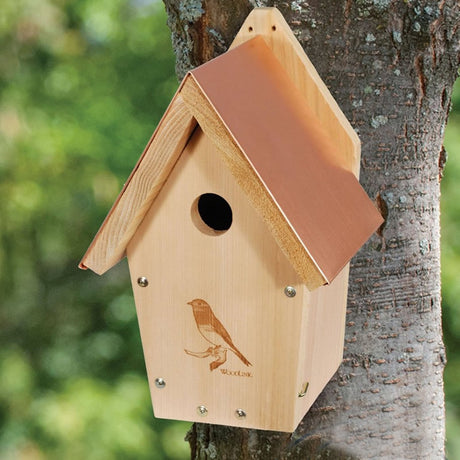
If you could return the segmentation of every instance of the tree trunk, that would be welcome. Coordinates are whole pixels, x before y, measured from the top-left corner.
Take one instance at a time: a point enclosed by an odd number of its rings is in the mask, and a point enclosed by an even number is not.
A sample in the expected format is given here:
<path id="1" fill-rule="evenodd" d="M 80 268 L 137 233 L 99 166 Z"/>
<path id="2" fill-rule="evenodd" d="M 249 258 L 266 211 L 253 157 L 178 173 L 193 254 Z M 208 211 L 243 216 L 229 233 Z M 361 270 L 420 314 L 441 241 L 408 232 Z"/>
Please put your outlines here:
<path id="1" fill-rule="evenodd" d="M 351 266 L 344 359 L 341 367 L 292 435 L 195 423 L 188 437 L 194 459 L 247 459 L 366 458 L 429 459 L 444 458 L 444 412 L 443 371 L 445 359 L 441 327 L 440 291 L 440 240 L 439 217 L 440 180 L 445 160 L 442 144 L 451 93 L 460 58 L 460 7 L 456 0 L 433 1 L 401 0 L 258 1 L 256 6 L 276 6 L 287 19 L 312 62 L 360 136 L 362 143 L 361 183 L 387 220 L 353 260 Z M 177 73 L 180 78 L 189 69 L 225 51 L 250 10 L 256 5 L 248 0 L 165 0 L 177 61 Z"/>

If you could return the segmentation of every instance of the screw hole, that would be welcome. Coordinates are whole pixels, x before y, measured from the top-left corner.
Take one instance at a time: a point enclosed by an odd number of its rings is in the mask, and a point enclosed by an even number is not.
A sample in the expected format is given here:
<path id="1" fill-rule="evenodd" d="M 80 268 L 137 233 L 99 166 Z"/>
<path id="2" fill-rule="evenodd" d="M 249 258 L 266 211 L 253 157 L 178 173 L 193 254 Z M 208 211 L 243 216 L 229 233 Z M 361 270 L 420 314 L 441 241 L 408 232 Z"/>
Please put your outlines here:
<path id="1" fill-rule="evenodd" d="M 274 24 L 272 27 L 272 31 L 276 31 L 276 27 Z"/>
<path id="2" fill-rule="evenodd" d="M 253 31 L 253 27 L 251 26 L 249 26 L 248 29 L 249 32 L 252 32 Z"/>

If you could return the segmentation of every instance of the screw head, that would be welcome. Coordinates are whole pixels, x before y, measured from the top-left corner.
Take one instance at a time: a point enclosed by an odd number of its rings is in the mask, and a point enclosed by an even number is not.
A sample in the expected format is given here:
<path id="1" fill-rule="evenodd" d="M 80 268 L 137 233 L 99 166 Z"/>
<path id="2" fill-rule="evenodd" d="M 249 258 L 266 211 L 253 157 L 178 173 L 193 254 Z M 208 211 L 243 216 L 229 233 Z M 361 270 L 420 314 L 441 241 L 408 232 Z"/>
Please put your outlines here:
<path id="1" fill-rule="evenodd" d="M 246 417 L 246 412 L 242 409 L 236 409 L 235 414 L 235 415 L 238 419 L 242 419 Z"/>
<path id="2" fill-rule="evenodd" d="M 162 378 L 160 377 L 155 379 L 155 386 L 160 389 L 161 389 L 165 388 L 166 384 L 165 380 Z"/>
<path id="3" fill-rule="evenodd" d="M 148 279 L 145 277 L 139 277 L 137 280 L 138 285 L 141 287 L 147 287 L 149 283 L 148 284 Z"/>
<path id="4" fill-rule="evenodd" d="M 197 407 L 197 411 L 198 415 L 202 416 L 203 417 L 207 415 L 208 411 L 206 407 L 202 405 L 201 405 Z"/>
<path id="5" fill-rule="evenodd" d="M 285 295 L 290 298 L 295 297 L 296 293 L 296 289 L 292 286 L 286 286 L 284 290 Z"/>

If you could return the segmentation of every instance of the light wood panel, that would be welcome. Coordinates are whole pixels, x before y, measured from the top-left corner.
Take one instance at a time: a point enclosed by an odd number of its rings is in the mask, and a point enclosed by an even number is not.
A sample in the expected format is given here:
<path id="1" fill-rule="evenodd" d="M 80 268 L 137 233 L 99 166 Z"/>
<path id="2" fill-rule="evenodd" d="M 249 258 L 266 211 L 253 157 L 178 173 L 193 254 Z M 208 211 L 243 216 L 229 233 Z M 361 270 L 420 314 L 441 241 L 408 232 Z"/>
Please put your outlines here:
<path id="1" fill-rule="evenodd" d="M 301 328 L 301 336 L 299 342 L 299 355 L 297 384 L 299 390 L 305 382 L 309 383 L 306 395 L 298 398 L 295 411 L 295 425 L 297 426 L 342 362 L 346 311 L 347 299 L 349 266 L 347 265 L 329 285 L 323 286 L 312 292 L 304 291 L 304 304 Z"/>
<path id="2" fill-rule="evenodd" d="M 266 225 L 254 209 L 210 140 L 198 128 L 170 176 L 127 248 L 131 276 L 155 415 L 159 417 L 271 430 L 292 431 L 317 397 L 340 363 L 343 343 L 343 325 L 346 301 L 347 268 L 328 286 L 309 292 L 277 245 Z M 205 299 L 230 335 L 235 345 L 252 365 L 247 367 L 232 351 L 227 351 L 227 361 L 211 372 L 209 365 L 214 360 L 213 356 L 197 357 L 211 347 L 199 332 L 189 302 L 196 298 Z M 215 193 L 225 198 L 233 210 L 233 224 L 227 232 L 214 236 L 195 223 L 192 215 L 196 198 L 205 193 Z M 294 298 L 285 297 L 284 288 L 292 284 L 298 292 Z M 306 380 L 309 384 L 306 396 L 299 399 L 299 390 Z M 150 281 L 146 288 L 138 286 L 137 279 L 143 275 Z M 199 416 L 195 410 L 203 404 L 209 412 L 206 417 Z M 156 388 L 155 381 L 159 376 L 167 382 L 164 389 Z M 234 411 L 242 408 L 247 414 L 245 419 L 236 419 Z M 249 373 L 251 377 L 240 376 Z"/>
<path id="3" fill-rule="evenodd" d="M 89 268 L 98 274 L 102 274 L 109 269 L 125 256 L 125 248 L 160 190 L 163 186 L 196 125 L 196 121 L 187 108 L 181 96 L 176 94 L 117 199 L 79 265 L 83 269 Z"/>
<path id="4" fill-rule="evenodd" d="M 328 132 L 331 140 L 339 151 L 343 153 L 343 165 L 359 178 L 360 158 L 360 140 L 309 59 L 279 10 L 275 8 L 256 8 L 251 11 L 234 40 L 230 48 L 230 50 L 253 38 L 257 35 L 261 35 L 287 72 L 296 86 L 305 96 L 309 106 L 320 120 L 323 126 Z"/>
<path id="5" fill-rule="evenodd" d="M 302 282 L 276 243 L 266 225 L 256 212 L 210 140 L 197 129 L 163 188 L 127 248 L 128 257 L 155 415 L 159 417 L 283 431 L 294 431 L 297 396 L 297 381 L 301 324 L 304 306 L 304 292 Z M 229 350 L 225 363 L 211 372 L 212 356 L 196 357 L 211 346 L 199 332 L 189 302 L 197 298 L 206 300 L 231 337 L 235 345 L 252 365 L 248 366 Z M 229 231 L 213 237 L 196 226 L 191 216 L 196 198 L 205 193 L 215 193 L 226 199 L 233 211 L 233 221 Z M 283 289 L 288 285 L 296 286 L 298 294 L 291 299 L 286 296 Z M 199 416 L 195 410 L 201 404 L 209 409 L 206 417 Z M 145 288 L 138 286 L 137 279 L 142 276 L 148 277 L 149 283 Z M 251 378 L 221 373 L 225 369 L 230 372 L 251 373 Z M 159 376 L 166 381 L 165 389 L 158 389 L 154 382 Z M 237 419 L 234 413 L 237 408 L 245 410 L 247 418 Z"/>

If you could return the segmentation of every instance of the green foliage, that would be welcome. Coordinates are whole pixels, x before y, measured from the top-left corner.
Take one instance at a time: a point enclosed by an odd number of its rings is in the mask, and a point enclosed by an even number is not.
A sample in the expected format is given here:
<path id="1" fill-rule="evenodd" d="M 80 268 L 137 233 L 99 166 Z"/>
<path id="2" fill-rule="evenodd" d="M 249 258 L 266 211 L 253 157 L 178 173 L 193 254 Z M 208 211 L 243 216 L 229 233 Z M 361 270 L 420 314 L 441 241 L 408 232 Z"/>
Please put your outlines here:
<path id="1" fill-rule="evenodd" d="M 460 231 L 460 189 L 458 185 L 458 179 L 460 175 L 460 78 L 455 84 L 452 102 L 453 108 L 450 115 L 445 137 L 445 147 L 448 153 L 448 160 L 446 165 L 444 178 L 441 183 L 442 195 L 441 205 L 442 255 L 442 284 L 443 306 L 443 322 L 444 338 L 447 351 L 447 364 L 444 375 L 445 381 L 447 420 L 447 447 L 450 458 L 460 458 L 460 388 L 459 384 L 460 378 Z"/>
<path id="2" fill-rule="evenodd" d="M 126 264 L 122 263 L 103 278 L 75 268 L 102 221 L 159 120 L 178 84 L 174 72 L 174 59 L 162 4 L 154 0 L 2 0 L 0 19 L 0 239 L 0 340 L 0 459 L 179 459 L 188 457 L 188 446 L 183 440 L 189 424 L 153 419 L 138 327 Z M 460 171 L 460 88 L 458 84 L 445 142 L 450 155 L 443 182 L 443 295 L 445 335 L 449 361 L 446 372 L 450 456 L 460 458 L 460 444 L 455 435 L 460 427 L 460 280 L 460 190 L 456 184 Z"/>
<path id="3" fill-rule="evenodd" d="M 134 459 L 187 458 L 188 446 L 183 440 L 188 424 L 153 419 L 138 328 L 126 264 L 122 263 L 105 278 L 79 271 L 77 265 L 164 111 L 177 85 L 174 73 L 174 58 L 162 3 L 144 0 L 3 0 L 0 17 L 0 192 L 0 290 L 1 294 L 0 411 L 0 458 L 49 459 Z"/>

